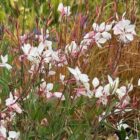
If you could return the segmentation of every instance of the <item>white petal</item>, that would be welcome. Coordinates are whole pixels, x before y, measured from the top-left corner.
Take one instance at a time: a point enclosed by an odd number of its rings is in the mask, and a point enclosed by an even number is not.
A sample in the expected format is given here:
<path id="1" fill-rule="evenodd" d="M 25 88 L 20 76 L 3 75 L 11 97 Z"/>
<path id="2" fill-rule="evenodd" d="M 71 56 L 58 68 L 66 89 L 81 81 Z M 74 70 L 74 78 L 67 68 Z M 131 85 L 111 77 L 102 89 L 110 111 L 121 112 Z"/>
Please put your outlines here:
<path id="1" fill-rule="evenodd" d="M 31 45 L 29 44 L 25 44 L 21 47 L 25 55 L 26 53 L 26 56 L 29 52 L 31 48 Z"/>
<path id="2" fill-rule="evenodd" d="M 138 86 L 140 86 L 140 78 L 138 81 Z"/>
<path id="3" fill-rule="evenodd" d="M 135 31 L 135 25 L 129 25 L 127 29 L 126 27 L 126 32 L 131 33 L 134 31 Z"/>
<path id="4" fill-rule="evenodd" d="M 81 82 L 86 83 L 90 80 L 89 79 L 87 75 L 85 74 L 81 74 L 79 77 Z"/>
<path id="5" fill-rule="evenodd" d="M 101 37 L 101 33 L 99 32 L 97 33 L 96 33 L 94 37 L 96 41 L 100 39 Z"/>
<path id="6" fill-rule="evenodd" d="M 99 27 L 97 23 L 93 23 L 93 25 L 92 26 L 94 31 L 98 32 L 99 31 Z"/>
<path id="7" fill-rule="evenodd" d="M 132 40 L 134 39 L 132 34 L 126 34 L 126 38 L 130 41 L 134 41 Z"/>
<path id="8" fill-rule="evenodd" d="M 130 22 L 130 20 L 124 20 L 123 18 L 122 23 L 124 27 L 129 26 Z"/>
<path id="9" fill-rule="evenodd" d="M 1 54 L 1 59 L 3 64 L 7 62 L 8 60 L 8 55 L 2 56 Z"/>
<path id="10" fill-rule="evenodd" d="M 12 69 L 12 66 L 8 64 L 5 64 L 5 66 L 8 70 Z"/>
<path id="11" fill-rule="evenodd" d="M 47 86 L 47 90 L 50 91 L 53 89 L 53 83 L 48 83 Z"/>
<path id="12" fill-rule="evenodd" d="M 110 94 L 110 84 L 108 84 L 104 86 L 104 92 L 108 97 Z"/>
<path id="13" fill-rule="evenodd" d="M 133 84 L 128 84 L 128 92 L 131 92 L 133 89 Z"/>
<path id="14" fill-rule="evenodd" d="M 58 11 L 62 12 L 64 7 L 63 4 L 64 3 L 60 3 L 58 7 Z"/>
<path id="15" fill-rule="evenodd" d="M 67 16 L 69 16 L 71 14 L 70 10 L 70 6 L 66 6 L 68 7 L 64 7 L 64 11 Z"/>
<path id="16" fill-rule="evenodd" d="M 111 30 L 112 26 L 112 24 L 108 24 L 110 25 L 106 25 L 105 30 L 106 32 L 107 30 L 107 32 Z"/>
<path id="17" fill-rule="evenodd" d="M 102 34 L 103 38 L 107 39 L 107 40 L 111 39 L 111 34 L 107 32 L 103 32 Z"/>
<path id="18" fill-rule="evenodd" d="M 101 43 L 100 45 L 97 41 L 96 43 L 99 48 L 102 48 Z"/>
<path id="19" fill-rule="evenodd" d="M 62 82 L 64 81 L 65 77 L 65 75 L 62 75 L 61 72 L 59 77 Z"/>
<path id="20" fill-rule="evenodd" d="M 92 81 L 92 86 L 93 84 L 94 88 L 98 87 L 100 82 L 99 81 L 97 77 L 95 77 Z"/>
<path id="21" fill-rule="evenodd" d="M 123 33 L 121 29 L 120 30 L 120 26 L 121 25 L 117 24 L 113 27 L 114 34 L 117 35 L 122 34 Z"/>
<path id="22" fill-rule="evenodd" d="M 58 98 L 61 98 L 62 97 L 62 93 L 60 92 L 54 92 L 53 95 Z"/>
<path id="23" fill-rule="evenodd" d="M 110 85 L 113 86 L 114 82 L 111 76 L 109 74 L 108 76 L 108 80 Z"/>
<path id="24" fill-rule="evenodd" d="M 123 99 L 121 98 L 125 95 L 127 91 L 126 92 L 126 88 L 127 87 L 123 86 L 122 87 L 116 90 L 116 92 L 118 95 L 119 99 Z"/>
<path id="25" fill-rule="evenodd" d="M 90 85 L 87 81 L 86 83 L 83 83 L 83 84 L 87 91 L 91 90 L 90 89 Z"/>
<path id="26" fill-rule="evenodd" d="M 38 54 L 41 55 L 45 47 L 45 44 L 42 42 L 41 42 L 38 47 L 37 50 Z"/>
<path id="27" fill-rule="evenodd" d="M 107 41 L 105 38 L 101 38 L 96 42 L 103 44 Z"/>
<path id="28" fill-rule="evenodd" d="M 2 135 L 2 137 L 6 138 L 6 128 L 1 125 L 0 128 L 0 135 Z"/>
<path id="29" fill-rule="evenodd" d="M 97 98 L 101 98 L 99 97 L 103 96 L 103 87 L 101 86 L 99 86 L 96 91 L 95 93 L 95 97 Z"/>
<path id="30" fill-rule="evenodd" d="M 99 27 L 99 31 L 101 31 L 105 30 L 105 22 L 104 22 L 102 23 L 101 23 Z"/>
<path id="31" fill-rule="evenodd" d="M 70 72 L 71 73 L 74 75 L 76 75 L 76 73 L 75 69 L 68 67 L 68 69 Z"/>
<path id="32" fill-rule="evenodd" d="M 11 131 L 9 131 L 9 138 L 16 139 L 18 139 L 20 134 L 19 132 Z"/>

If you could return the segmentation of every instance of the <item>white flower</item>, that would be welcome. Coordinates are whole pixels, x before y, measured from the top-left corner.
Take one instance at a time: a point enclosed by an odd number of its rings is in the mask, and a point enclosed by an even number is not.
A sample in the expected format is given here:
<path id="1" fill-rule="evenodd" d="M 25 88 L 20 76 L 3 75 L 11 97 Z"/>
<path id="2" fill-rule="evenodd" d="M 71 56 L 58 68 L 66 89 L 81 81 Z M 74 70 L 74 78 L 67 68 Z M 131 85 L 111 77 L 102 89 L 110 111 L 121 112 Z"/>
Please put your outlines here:
<path id="1" fill-rule="evenodd" d="M 68 70 L 71 71 L 69 72 L 73 74 L 76 80 L 77 81 L 81 81 L 79 82 L 85 83 L 89 82 L 89 79 L 87 75 L 86 74 L 82 74 L 78 67 L 75 68 L 75 69 L 68 67 Z"/>
<path id="2" fill-rule="evenodd" d="M 18 132 L 13 131 L 9 131 L 8 135 L 9 133 L 9 135 L 7 139 L 8 140 L 13 140 L 11 139 L 17 140 L 18 140 L 18 139 L 20 135 L 20 133 Z"/>
<path id="3" fill-rule="evenodd" d="M 22 47 L 22 49 L 24 53 L 27 57 L 28 60 L 30 61 L 34 61 L 37 55 L 37 48 L 35 47 L 33 47 L 29 44 L 24 44 Z"/>
<path id="4" fill-rule="evenodd" d="M 53 51 L 52 46 L 52 42 L 47 40 L 43 41 L 45 42 L 39 42 L 41 43 L 37 46 L 39 47 L 34 47 L 29 44 L 24 44 L 22 47 L 23 53 L 24 51 L 25 56 L 27 56 L 27 59 L 33 63 L 34 64 L 35 64 L 32 68 L 31 72 L 33 69 L 34 71 L 35 66 L 36 68 L 40 63 L 41 61 L 41 66 L 43 70 L 44 66 L 44 63 L 50 63 L 50 61 L 55 61 L 59 62 L 60 60 L 58 54 L 58 52 L 57 51 Z"/>
<path id="5" fill-rule="evenodd" d="M 132 41 L 133 41 L 134 37 L 132 36 L 136 35 L 135 29 L 135 25 L 131 24 L 129 23 L 131 23 L 130 20 L 125 20 L 123 17 L 122 20 L 117 23 L 114 27 L 114 29 L 113 27 L 114 33 L 115 35 L 119 35 L 119 37 L 120 41 L 124 43 L 128 43 Z"/>
<path id="6" fill-rule="evenodd" d="M 72 41 L 71 44 L 66 45 L 65 49 L 65 53 L 68 54 L 70 54 L 74 56 L 79 50 L 79 49 L 75 41 Z"/>
<path id="7" fill-rule="evenodd" d="M 127 91 L 126 86 L 123 86 L 119 88 L 116 90 L 116 94 L 117 93 L 120 100 L 126 95 Z"/>
<path id="8" fill-rule="evenodd" d="M 99 26 L 97 23 L 93 23 L 93 26 L 92 26 L 95 33 L 96 34 L 92 37 L 94 38 L 96 43 L 97 43 L 98 47 L 103 47 L 100 45 L 106 43 L 106 41 L 110 39 L 111 39 L 111 34 L 107 32 L 111 30 L 112 26 L 112 24 L 108 24 L 106 25 L 104 21 L 103 24 L 102 22 Z"/>
<path id="9" fill-rule="evenodd" d="M 57 98 L 61 98 L 61 100 L 65 100 L 64 94 L 63 96 L 61 92 L 56 92 L 52 93 L 51 91 L 53 90 L 53 83 L 50 83 L 46 84 L 46 83 L 42 78 L 42 83 L 40 85 L 40 90 L 45 92 L 46 98 L 49 99 L 53 98 L 53 97 Z"/>
<path id="10" fill-rule="evenodd" d="M 49 36 L 49 30 L 46 30 L 46 34 L 44 36 L 44 32 L 42 28 L 41 29 L 41 33 L 40 34 L 36 34 L 35 37 L 36 38 L 40 40 L 38 41 L 44 42 L 44 40 L 46 40 Z"/>
<path id="11" fill-rule="evenodd" d="M 120 100 L 126 95 L 127 95 L 127 93 L 131 92 L 133 89 L 133 85 L 132 84 L 128 84 L 126 88 L 126 86 L 122 86 L 116 90 L 116 94 L 117 93 Z"/>
<path id="12" fill-rule="evenodd" d="M 2 125 L 0 127 L 0 138 L 2 138 L 2 140 L 6 140 L 4 139 L 9 140 L 14 140 L 12 139 L 17 140 L 18 140 L 20 135 L 20 133 L 19 132 L 11 131 L 7 131 L 5 127 Z M 8 133 L 8 137 L 7 135 Z"/>
<path id="13" fill-rule="evenodd" d="M 48 83 L 46 87 L 47 91 L 51 91 L 53 88 L 53 84 L 52 83 Z"/>
<path id="14" fill-rule="evenodd" d="M 92 84 L 94 88 L 95 88 L 99 86 L 100 82 L 96 76 L 92 81 Z"/>
<path id="15" fill-rule="evenodd" d="M 69 16 L 71 14 L 70 10 L 70 6 L 66 6 L 64 7 L 63 3 L 60 3 L 58 7 L 58 11 L 60 12 L 62 16 Z"/>
<path id="16" fill-rule="evenodd" d="M 117 129 L 120 130 L 123 128 L 123 129 L 130 128 L 128 127 L 130 126 L 125 123 L 123 123 L 123 119 L 122 121 L 121 119 L 119 123 L 117 123 Z"/>
<path id="17" fill-rule="evenodd" d="M 2 125 L 0 125 L 0 139 L 1 137 L 5 139 L 6 137 L 6 128 Z"/>
<path id="18" fill-rule="evenodd" d="M 0 67 L 5 67 L 9 70 L 13 67 L 7 63 L 8 61 L 8 55 L 3 56 L 1 55 L 2 64 L 1 62 Z"/>
<path id="19" fill-rule="evenodd" d="M 108 83 L 107 86 L 106 84 L 103 88 L 103 86 L 99 86 L 96 90 L 95 93 L 95 97 L 98 98 L 99 98 L 103 96 L 109 96 L 110 94 L 110 87 Z"/>
<path id="20" fill-rule="evenodd" d="M 18 97 L 17 96 L 13 96 L 11 92 L 10 93 L 9 98 L 8 98 L 5 100 L 6 104 L 6 106 L 13 109 L 18 113 L 20 114 L 21 112 L 22 114 L 22 110 L 17 102 Z"/>
<path id="21" fill-rule="evenodd" d="M 99 86 L 96 91 L 95 93 L 95 97 L 98 98 L 102 97 L 103 95 L 103 89 L 105 89 L 101 86 Z"/>
<path id="22" fill-rule="evenodd" d="M 110 75 L 108 75 L 108 80 L 110 87 L 113 91 L 112 90 L 112 94 L 114 94 L 118 87 L 119 83 L 119 78 L 117 77 L 114 81 Z"/>
<path id="23" fill-rule="evenodd" d="M 60 99 L 60 97 L 62 101 L 66 99 L 65 98 L 64 95 L 60 92 L 55 92 L 54 91 L 53 96 Z"/>
<path id="24" fill-rule="evenodd" d="M 62 75 L 60 72 L 60 79 L 63 84 L 64 84 L 65 75 Z"/>

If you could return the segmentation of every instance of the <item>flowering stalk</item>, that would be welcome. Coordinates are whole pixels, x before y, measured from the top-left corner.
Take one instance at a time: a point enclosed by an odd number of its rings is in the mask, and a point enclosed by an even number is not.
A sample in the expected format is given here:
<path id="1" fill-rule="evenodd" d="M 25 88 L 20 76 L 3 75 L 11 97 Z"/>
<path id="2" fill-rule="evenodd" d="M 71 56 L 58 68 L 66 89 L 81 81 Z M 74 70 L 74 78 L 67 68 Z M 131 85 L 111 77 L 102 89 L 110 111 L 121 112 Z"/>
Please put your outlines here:
<path id="1" fill-rule="evenodd" d="M 117 67 L 119 63 L 120 60 L 123 47 L 124 46 L 123 43 L 121 43 L 118 48 L 117 51 L 115 59 L 113 65 L 112 69 L 112 73 L 113 75 L 115 71 L 116 74 Z"/>

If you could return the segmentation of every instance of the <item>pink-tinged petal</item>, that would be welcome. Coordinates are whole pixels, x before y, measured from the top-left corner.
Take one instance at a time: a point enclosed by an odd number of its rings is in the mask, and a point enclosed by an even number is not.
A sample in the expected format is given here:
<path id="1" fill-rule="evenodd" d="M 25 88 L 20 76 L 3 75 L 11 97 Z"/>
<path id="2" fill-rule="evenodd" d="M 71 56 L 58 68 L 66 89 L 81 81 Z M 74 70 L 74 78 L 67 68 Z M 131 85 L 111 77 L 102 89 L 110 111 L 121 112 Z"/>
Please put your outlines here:
<path id="1" fill-rule="evenodd" d="M 53 93 L 54 97 L 59 98 L 61 98 L 61 100 L 65 100 L 65 99 L 64 95 L 60 92 L 55 92 Z"/>
<path id="2" fill-rule="evenodd" d="M 17 113 L 21 114 L 22 112 L 22 110 L 16 102 L 15 104 L 11 105 L 11 109 L 12 107 Z"/>
<path id="3" fill-rule="evenodd" d="M 53 94 L 50 92 L 46 92 L 46 98 L 49 99 L 53 97 Z"/>
<path id="4" fill-rule="evenodd" d="M 48 75 L 51 76 L 55 75 L 57 73 L 54 71 L 49 71 Z"/>
<path id="5" fill-rule="evenodd" d="M 70 6 L 66 6 L 65 8 L 64 6 L 64 11 L 66 16 L 69 16 L 71 14 L 70 10 Z"/>
<path id="6" fill-rule="evenodd" d="M 84 39 L 88 39 L 90 36 L 88 32 L 84 37 Z"/>
<path id="7" fill-rule="evenodd" d="M 98 33 L 96 33 L 94 37 L 96 41 L 100 39 L 102 35 L 99 31 Z"/>
<path id="8" fill-rule="evenodd" d="M 118 25 L 115 25 L 113 29 L 115 35 L 117 35 L 122 34 L 122 30 L 120 29 Z"/>
<path id="9" fill-rule="evenodd" d="M 60 12 L 64 12 L 63 11 L 64 8 L 63 3 L 60 3 L 58 7 L 58 11 Z"/>

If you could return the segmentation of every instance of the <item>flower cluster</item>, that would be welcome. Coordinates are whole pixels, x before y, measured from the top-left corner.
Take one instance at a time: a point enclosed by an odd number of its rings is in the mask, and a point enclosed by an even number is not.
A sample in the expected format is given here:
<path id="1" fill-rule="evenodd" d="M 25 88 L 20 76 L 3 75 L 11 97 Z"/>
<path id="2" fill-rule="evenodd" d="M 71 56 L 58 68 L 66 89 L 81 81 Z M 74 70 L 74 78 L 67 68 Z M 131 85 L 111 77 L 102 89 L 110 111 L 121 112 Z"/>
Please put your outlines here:
<path id="1" fill-rule="evenodd" d="M 120 21 L 114 21 L 109 24 L 107 24 L 104 22 L 99 25 L 97 23 L 93 23 L 92 28 L 93 26 L 93 31 L 91 31 L 84 36 L 84 42 L 86 42 L 86 44 L 92 44 L 90 43 L 95 42 L 100 49 L 104 43 L 105 43 L 112 38 L 112 37 L 111 33 L 108 32 L 112 30 L 111 29 L 115 32 L 112 32 L 119 37 L 119 41 L 121 41 L 123 43 L 129 43 L 134 40 L 134 35 L 136 35 L 135 29 L 135 25 L 131 24 L 130 20 L 125 20 L 124 15 Z"/>
<path id="2" fill-rule="evenodd" d="M 77 96 L 81 95 L 79 94 L 80 92 L 82 96 L 83 95 L 90 97 L 94 97 L 98 99 L 98 103 L 102 103 L 103 105 L 107 105 L 109 97 L 110 96 L 115 96 L 119 99 L 118 100 L 116 103 L 116 107 L 121 108 L 125 108 L 130 102 L 130 98 L 128 94 L 130 92 L 133 90 L 133 84 L 128 84 L 127 86 L 123 86 L 119 87 L 119 78 L 116 78 L 114 81 L 108 74 L 108 83 L 103 86 L 99 84 L 101 83 L 97 77 L 93 78 L 92 83 L 93 89 L 90 89 L 90 85 L 88 76 L 86 74 L 82 74 L 78 67 L 74 68 L 76 69 L 68 68 L 71 74 L 72 73 L 77 83 L 81 84 L 81 86 L 79 84 L 79 90 L 77 90 Z M 80 89 L 81 88 L 81 91 Z"/>

